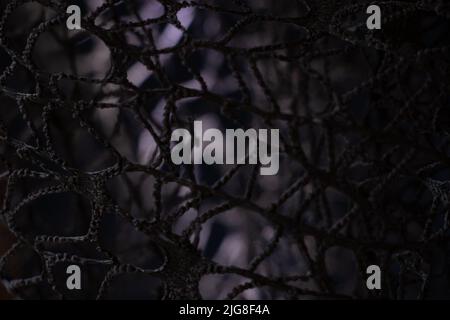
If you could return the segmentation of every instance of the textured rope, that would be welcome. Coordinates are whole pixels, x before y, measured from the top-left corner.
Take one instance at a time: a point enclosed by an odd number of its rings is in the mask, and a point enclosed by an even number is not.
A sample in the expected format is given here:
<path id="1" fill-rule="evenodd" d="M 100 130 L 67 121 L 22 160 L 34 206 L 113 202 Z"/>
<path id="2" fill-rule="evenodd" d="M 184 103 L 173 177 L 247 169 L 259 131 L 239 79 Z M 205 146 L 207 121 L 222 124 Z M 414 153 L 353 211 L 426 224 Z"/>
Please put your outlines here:
<path id="1" fill-rule="evenodd" d="M 411 298 L 448 297 L 449 183 L 449 82 L 450 76 L 448 30 L 450 13 L 442 1 L 335 1 L 173 1 L 101 1 L 97 7 L 83 2 L 82 32 L 65 29 L 67 1 L 0 1 L 0 190 L 4 190 L 1 220 L 16 240 L 0 261 L 0 275 L 7 289 L 22 298 L 71 298 L 61 267 L 76 263 L 83 268 L 84 288 L 79 294 L 88 298 L 112 298 L 129 286 L 139 294 L 131 276 L 146 278 L 142 296 L 167 299 L 230 298 Z M 280 173 L 270 179 L 258 175 L 258 165 L 217 166 L 172 165 L 170 158 L 170 133 L 178 127 L 193 131 L 193 119 L 203 118 L 221 128 L 280 128 Z M 383 291 L 373 293 L 366 288 L 365 267 L 375 263 L 383 269 Z M 367 5 L 378 4 L 383 12 L 383 30 L 369 31 L 365 26 Z M 107 56 L 106 70 L 100 70 Z"/>

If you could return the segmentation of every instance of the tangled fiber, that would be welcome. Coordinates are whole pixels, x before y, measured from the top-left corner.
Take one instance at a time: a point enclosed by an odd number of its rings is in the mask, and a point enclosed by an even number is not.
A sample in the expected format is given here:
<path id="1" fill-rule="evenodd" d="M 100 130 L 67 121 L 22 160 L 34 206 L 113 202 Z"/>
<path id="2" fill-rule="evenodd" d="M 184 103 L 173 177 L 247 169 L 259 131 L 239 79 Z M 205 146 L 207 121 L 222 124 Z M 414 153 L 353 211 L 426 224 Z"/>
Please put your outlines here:
<path id="1" fill-rule="evenodd" d="M 3 201 L 0 235 L 10 243 L 0 261 L 0 279 L 11 294 L 23 298 L 254 299 L 449 298 L 449 195 L 450 187 L 449 126 L 450 46 L 449 29 L 450 8 L 444 1 L 254 0 L 177 1 L 173 0 L 121 1 L 78 1 L 83 13 L 81 30 L 66 30 L 68 1 L 44 0 L 31 1 L 1 0 L 0 11 L 0 197 Z M 170 158 L 170 134 L 176 127 L 191 130 L 195 119 L 201 119 L 205 126 L 219 128 L 276 128 L 280 130 L 280 170 L 277 176 L 260 176 L 258 165 L 174 165 Z M 74 263 L 82 269 L 82 290 L 67 290 L 65 268 Z M 382 269 L 382 290 L 366 289 L 366 267 L 375 264 Z M 382 30 L 368 30 L 366 8 L 373 3 L 382 9 Z"/>

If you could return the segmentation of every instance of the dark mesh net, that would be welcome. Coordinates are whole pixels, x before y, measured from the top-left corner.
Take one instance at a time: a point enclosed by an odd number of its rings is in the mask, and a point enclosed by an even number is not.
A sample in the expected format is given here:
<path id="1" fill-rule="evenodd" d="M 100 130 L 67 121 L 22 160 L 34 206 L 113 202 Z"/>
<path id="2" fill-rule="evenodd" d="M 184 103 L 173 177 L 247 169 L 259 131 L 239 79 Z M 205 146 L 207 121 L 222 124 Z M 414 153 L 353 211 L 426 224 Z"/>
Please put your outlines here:
<path id="1" fill-rule="evenodd" d="M 0 234 L 5 253 L 0 261 L 1 277 L 6 288 L 18 298 L 49 298 L 250 299 L 359 298 L 449 298 L 449 110 L 449 7 L 444 1 L 378 1 L 382 11 L 382 30 L 368 31 L 366 8 L 374 1 L 314 0 L 114 1 L 79 1 L 83 14 L 82 31 L 67 31 L 66 24 L 68 2 L 52 0 L 26 1 L 0 0 L 0 197 L 3 201 Z M 178 127 L 193 130 L 193 120 L 202 120 L 205 127 L 225 128 L 280 128 L 280 172 L 274 176 L 260 176 L 258 165 L 173 165 L 170 158 L 171 132 Z M 82 269 L 82 290 L 69 291 L 66 287 L 66 268 L 73 263 Z M 366 268 L 374 263 L 382 269 L 382 291 L 366 289 Z"/>

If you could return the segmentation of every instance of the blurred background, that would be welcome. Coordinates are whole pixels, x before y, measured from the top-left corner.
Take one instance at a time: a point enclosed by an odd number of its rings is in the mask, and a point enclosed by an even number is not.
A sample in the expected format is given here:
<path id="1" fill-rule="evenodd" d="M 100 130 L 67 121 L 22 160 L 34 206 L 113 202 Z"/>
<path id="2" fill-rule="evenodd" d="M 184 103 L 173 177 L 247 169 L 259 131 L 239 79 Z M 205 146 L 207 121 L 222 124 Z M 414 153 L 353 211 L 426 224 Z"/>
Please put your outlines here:
<path id="1" fill-rule="evenodd" d="M 367 31 L 366 24 L 368 3 L 347 1 L 239 0 L 184 1 L 162 0 L 100 1 L 0 1 L 0 198 L 4 204 L 0 224 L 0 273 L 4 284 L 1 299 L 190 299 L 306 299 L 379 298 L 400 299 L 449 298 L 448 220 L 449 138 L 448 129 L 449 69 L 448 6 L 438 1 L 382 1 L 383 30 Z M 281 134 L 280 172 L 274 176 L 260 176 L 257 165 L 172 165 L 168 157 L 171 131 L 177 127 L 192 130 L 193 120 L 201 120 L 206 128 L 278 128 Z M 82 291 L 67 291 L 65 268 L 72 263 L 82 265 Z M 382 291 L 366 290 L 366 266 L 377 263 L 383 271 Z M 81 30 L 67 30 L 65 8 L 71 4 L 79 5 L 83 16 Z"/>

